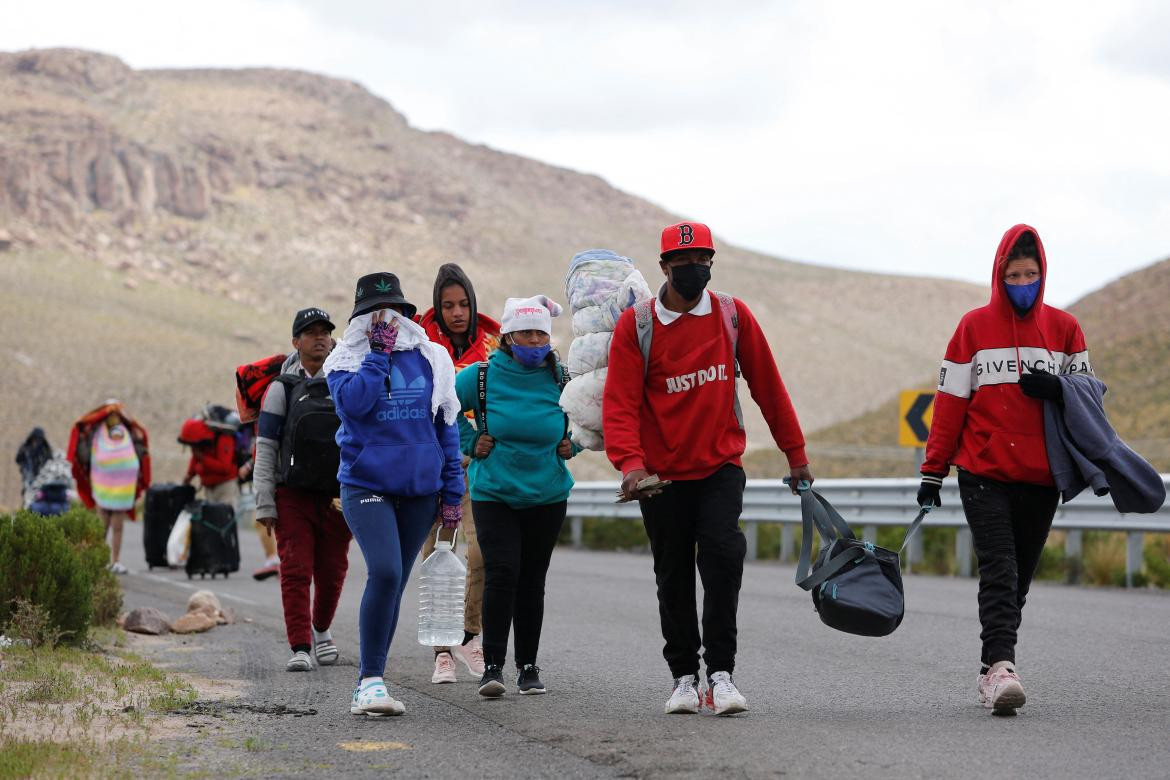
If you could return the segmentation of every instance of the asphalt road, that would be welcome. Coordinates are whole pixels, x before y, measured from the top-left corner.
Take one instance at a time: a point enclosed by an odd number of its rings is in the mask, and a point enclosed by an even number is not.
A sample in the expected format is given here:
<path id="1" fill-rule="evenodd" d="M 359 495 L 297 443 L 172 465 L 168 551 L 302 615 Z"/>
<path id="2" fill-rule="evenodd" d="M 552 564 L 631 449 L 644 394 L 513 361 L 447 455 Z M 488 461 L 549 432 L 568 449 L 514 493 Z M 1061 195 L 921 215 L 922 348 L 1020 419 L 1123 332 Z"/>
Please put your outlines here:
<path id="1" fill-rule="evenodd" d="M 414 640 L 416 594 L 411 584 L 386 673 L 392 692 L 408 706 L 404 717 L 368 719 L 348 715 L 357 651 L 357 613 L 365 572 L 357 546 L 333 632 L 342 652 L 341 666 L 296 675 L 282 671 L 287 657 L 277 582 L 256 583 L 248 575 L 261 556 L 252 531 L 242 531 L 243 570 L 229 579 L 190 583 L 182 572 L 147 572 L 141 562 L 141 525 L 127 528 L 124 559 L 133 572 L 124 579 L 127 606 L 158 605 L 177 615 L 192 589 L 207 585 L 249 622 L 183 640 L 182 652 L 168 656 L 175 668 L 245 683 L 243 707 L 225 717 L 193 717 L 191 735 L 169 744 L 172 769 L 221 775 L 303 776 L 572 777 L 722 776 L 727 777 L 1170 777 L 1170 593 L 1036 585 L 1026 608 L 1017 661 L 1030 701 L 1016 718 L 995 718 L 975 703 L 979 645 L 974 580 L 907 577 L 907 617 L 895 635 L 877 640 L 833 632 L 818 621 L 807 594 L 794 587 L 792 568 L 763 563 L 748 564 L 740 603 L 737 684 L 749 700 L 750 712 L 732 718 L 663 715 L 672 680 L 663 660 L 649 556 L 556 550 L 550 570 L 540 664 L 550 694 L 533 698 L 510 693 L 500 700 L 482 700 L 465 668 L 454 686 L 430 684 L 432 653 Z M 373 752 L 353 751 L 353 743 L 390 742 Z M 265 713 L 285 706 L 300 717 Z"/>

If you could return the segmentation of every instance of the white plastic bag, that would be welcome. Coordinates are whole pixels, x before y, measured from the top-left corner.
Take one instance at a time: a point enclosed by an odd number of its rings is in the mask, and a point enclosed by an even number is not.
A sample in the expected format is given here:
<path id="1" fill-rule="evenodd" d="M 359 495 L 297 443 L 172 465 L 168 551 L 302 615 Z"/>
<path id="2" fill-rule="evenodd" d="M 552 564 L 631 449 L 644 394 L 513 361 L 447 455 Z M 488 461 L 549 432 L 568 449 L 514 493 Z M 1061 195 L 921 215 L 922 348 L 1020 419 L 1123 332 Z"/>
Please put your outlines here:
<path id="1" fill-rule="evenodd" d="M 180 512 L 172 529 L 167 542 L 167 561 L 169 566 L 174 567 L 182 566 L 186 561 L 189 550 L 192 515 L 191 510 L 185 509 Z"/>
<path id="2" fill-rule="evenodd" d="M 571 378 L 608 366 L 609 351 L 613 336 L 612 332 L 602 332 L 577 336 L 573 341 L 568 352 L 566 364 Z"/>
<path id="3" fill-rule="evenodd" d="M 608 368 L 602 368 L 571 379 L 562 392 L 560 404 L 570 419 L 581 427 L 596 431 L 603 431 L 602 411 L 604 387 Z"/>

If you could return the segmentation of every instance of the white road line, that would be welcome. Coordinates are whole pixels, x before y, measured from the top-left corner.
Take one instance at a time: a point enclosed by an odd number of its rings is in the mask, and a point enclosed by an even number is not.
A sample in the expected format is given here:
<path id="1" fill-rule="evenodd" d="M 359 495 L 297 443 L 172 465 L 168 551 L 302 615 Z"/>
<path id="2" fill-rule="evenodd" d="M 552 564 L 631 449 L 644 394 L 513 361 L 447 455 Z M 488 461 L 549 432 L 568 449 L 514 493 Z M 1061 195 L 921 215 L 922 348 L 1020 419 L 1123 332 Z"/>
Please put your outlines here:
<path id="1" fill-rule="evenodd" d="M 131 576 L 136 576 L 158 582 L 172 585 L 185 590 L 196 591 L 205 589 L 205 583 L 202 585 L 196 585 L 189 583 L 166 578 L 162 576 L 145 572 L 141 572 Z M 215 594 L 222 599 L 226 599 L 251 606 L 260 606 L 259 603 L 227 592 L 219 591 Z"/>

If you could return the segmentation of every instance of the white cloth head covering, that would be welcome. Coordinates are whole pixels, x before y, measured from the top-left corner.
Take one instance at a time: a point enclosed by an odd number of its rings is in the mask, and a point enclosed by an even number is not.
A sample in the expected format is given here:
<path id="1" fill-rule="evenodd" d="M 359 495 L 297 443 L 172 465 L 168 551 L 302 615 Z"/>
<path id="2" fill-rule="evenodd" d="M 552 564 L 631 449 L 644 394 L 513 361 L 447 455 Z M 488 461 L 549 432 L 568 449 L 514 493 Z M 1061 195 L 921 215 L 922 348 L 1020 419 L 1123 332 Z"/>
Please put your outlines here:
<path id="1" fill-rule="evenodd" d="M 392 309 L 384 309 L 398 326 L 398 333 L 393 352 L 419 349 L 432 367 L 433 387 L 431 414 L 437 416 L 441 409 L 446 425 L 454 424 L 461 411 L 454 385 L 455 371 L 450 355 L 445 348 L 430 341 L 424 330 L 419 325 Z M 352 318 L 342 337 L 324 363 L 323 372 L 326 376 L 333 371 L 345 371 L 356 373 L 360 368 L 364 358 L 369 352 L 368 333 L 375 311 Z"/>
<path id="2" fill-rule="evenodd" d="M 501 335 L 523 330 L 538 330 L 551 335 L 551 319 L 562 314 L 562 306 L 542 294 L 527 298 L 506 298 L 502 320 Z"/>

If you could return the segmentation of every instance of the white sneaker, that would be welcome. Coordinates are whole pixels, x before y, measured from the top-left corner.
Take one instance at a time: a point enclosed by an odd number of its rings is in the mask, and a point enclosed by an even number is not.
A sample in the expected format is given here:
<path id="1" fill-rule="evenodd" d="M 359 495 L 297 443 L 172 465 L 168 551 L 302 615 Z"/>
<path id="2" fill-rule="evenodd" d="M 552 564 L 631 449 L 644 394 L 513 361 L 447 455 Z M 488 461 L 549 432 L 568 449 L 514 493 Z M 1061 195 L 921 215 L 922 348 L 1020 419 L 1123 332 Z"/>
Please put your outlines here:
<path id="1" fill-rule="evenodd" d="M 436 654 L 433 674 L 431 680 L 433 684 L 452 683 L 456 683 L 456 669 L 454 661 L 450 652 L 442 652 Z"/>
<path id="2" fill-rule="evenodd" d="M 696 675 L 685 675 L 676 679 L 672 694 L 665 706 L 665 713 L 670 714 L 694 714 L 698 712 L 700 704 L 698 689 L 698 680 Z"/>
<path id="3" fill-rule="evenodd" d="M 1019 677 L 1012 662 L 1002 661 L 994 664 L 986 674 L 978 675 L 979 703 L 997 715 L 1014 715 L 1017 709 L 1026 703 L 1026 696 Z"/>
<path id="4" fill-rule="evenodd" d="M 393 715 L 402 715 L 406 711 L 403 703 L 390 696 L 384 682 L 376 680 L 365 683 L 355 689 L 351 703 L 350 714 L 364 714 L 370 716 Z"/>
<path id="5" fill-rule="evenodd" d="M 737 689 L 728 672 L 716 672 L 709 677 L 709 685 L 706 693 L 705 706 L 712 710 L 716 715 L 729 715 L 746 711 L 748 709 L 746 699 Z"/>
<path id="6" fill-rule="evenodd" d="M 478 635 L 465 645 L 451 647 L 452 655 L 463 663 L 471 674 L 475 676 L 482 676 L 485 670 L 485 664 L 481 639 Z"/>
<path id="7" fill-rule="evenodd" d="M 339 652 L 335 644 L 332 639 L 323 639 L 314 643 L 314 652 L 318 665 L 325 666 L 330 666 L 337 663 L 339 656 Z"/>
<path id="8" fill-rule="evenodd" d="M 121 562 L 113 562 L 108 567 L 109 571 L 117 575 L 124 575 L 128 574 L 128 570 Z"/>
<path id="9" fill-rule="evenodd" d="M 295 652 L 286 665 L 286 671 L 293 672 L 304 672 L 311 671 L 313 667 L 309 653 L 302 651 Z"/>

